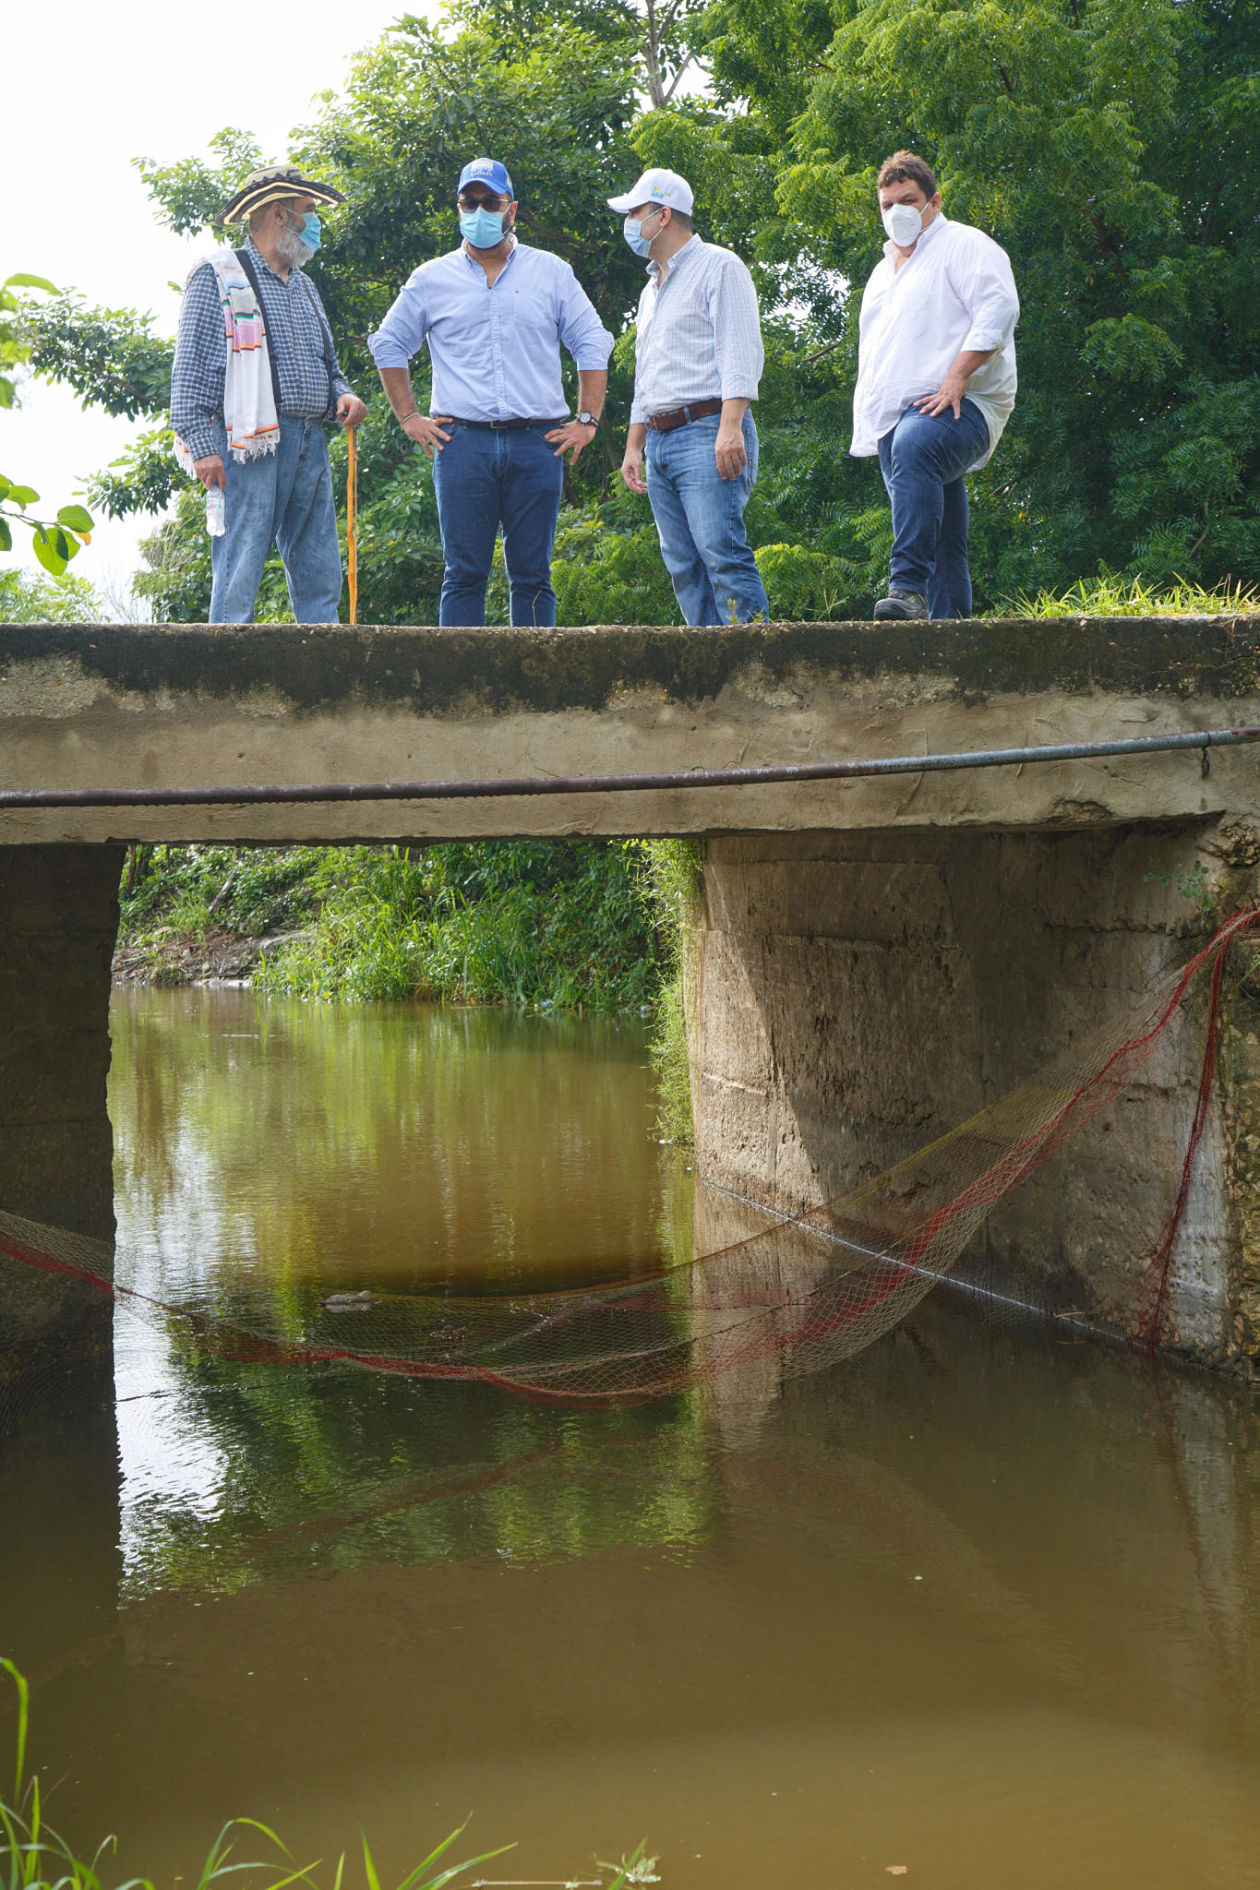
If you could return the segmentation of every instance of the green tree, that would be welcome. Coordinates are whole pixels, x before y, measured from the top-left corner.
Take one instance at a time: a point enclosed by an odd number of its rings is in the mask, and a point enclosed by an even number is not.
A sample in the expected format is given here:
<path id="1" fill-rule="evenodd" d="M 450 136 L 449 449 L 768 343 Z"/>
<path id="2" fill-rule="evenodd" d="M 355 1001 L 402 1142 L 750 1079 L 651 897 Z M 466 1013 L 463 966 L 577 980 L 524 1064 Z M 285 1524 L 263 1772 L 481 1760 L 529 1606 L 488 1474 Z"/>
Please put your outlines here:
<path id="1" fill-rule="evenodd" d="M 1260 154 L 1253 134 L 1260 97 L 1260 43 L 1253 0 L 836 0 L 826 8 L 799 1 L 717 0 L 705 16 L 708 45 L 725 124 L 715 143 L 759 135 L 779 150 L 776 215 L 756 231 L 757 250 L 768 259 L 800 254 L 859 289 L 879 253 L 873 182 L 879 160 L 898 145 L 917 149 L 937 167 L 950 213 L 989 230 L 1011 253 L 1025 309 L 1019 332 L 1021 400 L 998 456 L 976 484 L 977 569 L 989 596 L 1041 584 L 1060 586 L 1104 564 L 1160 583 L 1174 573 L 1208 582 L 1255 576 L 1260 550 L 1260 322 L 1256 307 Z M 846 394 L 854 376 L 856 293 L 844 297 L 834 362 Z"/>
<path id="2" fill-rule="evenodd" d="M 26 485 L 0 474 L 0 553 L 12 550 L 12 520 L 30 527 L 35 555 L 53 577 L 62 575 L 82 543 L 87 543 L 94 523 L 85 509 L 77 504 L 60 507 L 54 521 L 43 520 L 29 514 L 28 507 L 39 503 L 40 493 Z M 31 347 L 19 320 L 22 305 L 16 291 L 22 289 L 57 294 L 54 285 L 40 276 L 16 273 L 0 284 L 0 408 L 10 409 L 17 403 L 18 391 L 14 374 L 30 359 Z"/>
<path id="3" fill-rule="evenodd" d="M 21 569 L 0 570 L 0 623 L 45 622 L 98 622 L 103 614 L 101 599 L 90 581 L 68 574 L 58 577 L 32 575 Z"/>
<path id="4" fill-rule="evenodd" d="M 642 276 L 604 202 L 645 162 L 674 165 L 696 186 L 702 231 L 748 258 L 761 295 L 768 358 L 758 408 L 762 472 L 746 518 L 778 611 L 791 616 L 863 616 L 886 579 L 889 515 L 875 463 L 848 457 L 859 292 L 881 249 L 873 179 L 882 156 L 908 144 L 936 165 L 950 214 L 988 230 L 1010 251 L 1022 297 L 1019 405 L 997 456 L 973 484 L 973 563 L 981 609 L 1020 592 L 1061 591 L 1102 566 L 1159 585 L 1176 576 L 1211 586 L 1260 574 L 1260 143 L 1260 42 L 1254 0 L 685 0 L 492 0 L 482 8 L 461 0 L 439 28 L 409 16 L 357 59 L 347 85 L 298 139 L 294 153 L 347 192 L 316 270 L 350 374 L 365 393 L 375 382 L 365 340 L 412 267 L 453 243 L 452 178 L 474 146 L 504 157 L 521 195 L 521 235 L 571 258 L 617 341 L 606 432 L 570 478 L 554 568 L 563 621 L 677 620 L 654 550 L 649 512 L 616 477 L 634 363 L 630 326 Z M 361 436 L 361 614 L 382 621 L 433 621 L 442 564 L 430 475 L 377 400 Z M 142 319 L 62 301 L 35 322 L 33 363 L 91 397 L 162 417 L 163 350 Z M 179 231 L 200 228 L 258 153 L 244 131 L 221 133 L 207 163 L 140 161 L 160 217 Z M 198 506 L 186 496 L 149 546 L 152 568 L 141 584 L 165 616 L 203 616 L 210 574 Z M 177 484 L 160 427 L 92 489 L 106 511 L 156 503 Z M 705 96 L 684 95 L 676 81 L 700 58 L 710 77 Z M 265 578 L 260 611 L 285 614 L 279 566 Z"/>

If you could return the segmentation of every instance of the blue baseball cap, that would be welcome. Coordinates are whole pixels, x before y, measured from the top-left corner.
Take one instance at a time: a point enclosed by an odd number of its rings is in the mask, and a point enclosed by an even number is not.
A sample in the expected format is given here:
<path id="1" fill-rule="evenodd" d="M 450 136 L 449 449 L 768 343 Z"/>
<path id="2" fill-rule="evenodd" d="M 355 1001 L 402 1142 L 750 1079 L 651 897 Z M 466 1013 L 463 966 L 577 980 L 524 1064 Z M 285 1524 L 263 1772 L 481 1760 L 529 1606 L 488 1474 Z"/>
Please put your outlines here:
<path id="1" fill-rule="evenodd" d="M 474 159 L 465 165 L 460 175 L 457 189 L 461 193 L 469 183 L 476 181 L 480 182 L 497 194 L 514 198 L 514 192 L 511 179 L 504 165 L 498 161 L 483 157 Z"/>

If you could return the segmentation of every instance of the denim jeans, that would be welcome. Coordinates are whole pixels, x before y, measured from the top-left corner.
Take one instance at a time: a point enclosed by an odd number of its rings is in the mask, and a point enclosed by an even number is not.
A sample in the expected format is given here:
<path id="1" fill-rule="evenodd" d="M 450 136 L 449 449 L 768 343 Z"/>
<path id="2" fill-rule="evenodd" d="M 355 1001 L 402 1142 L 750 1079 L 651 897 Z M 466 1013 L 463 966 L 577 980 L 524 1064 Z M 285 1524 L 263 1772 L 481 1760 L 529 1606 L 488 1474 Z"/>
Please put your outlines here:
<path id="1" fill-rule="evenodd" d="M 216 427 L 215 448 L 225 464 L 225 533 L 211 539 L 212 589 L 209 620 L 212 624 L 252 622 L 263 568 L 274 544 L 280 553 L 295 621 L 301 623 L 338 622 L 342 575 L 327 444 L 320 422 L 280 419 L 277 452 L 241 463 L 230 456 L 224 431 Z"/>
<path id="2" fill-rule="evenodd" d="M 722 480 L 713 454 L 721 416 L 711 415 L 664 434 L 648 429 L 645 459 L 648 491 L 664 562 L 686 624 L 694 626 L 743 622 L 770 615 L 767 595 L 745 535 L 743 514 L 757 474 L 758 440 L 751 414 L 744 415 L 743 438 L 748 465 L 736 480 Z"/>
<path id="3" fill-rule="evenodd" d="M 982 412 L 971 400 L 964 398 L 957 421 L 950 410 L 931 418 L 912 406 L 878 443 L 880 467 L 891 502 L 894 538 L 890 564 L 890 587 L 926 595 L 929 617 L 936 619 L 969 617 L 973 600 L 967 555 L 968 507 L 964 474 L 989 448 L 989 434 Z"/>
<path id="4" fill-rule="evenodd" d="M 497 533 L 502 526 L 512 626 L 555 625 L 556 599 L 551 580 L 551 559 L 563 481 L 563 461 L 543 436 L 561 421 L 545 419 L 528 428 L 501 431 L 451 423 L 449 443 L 434 457 L 434 481 L 445 566 L 439 612 L 440 625 L 479 626 L 485 624 L 485 597 Z"/>

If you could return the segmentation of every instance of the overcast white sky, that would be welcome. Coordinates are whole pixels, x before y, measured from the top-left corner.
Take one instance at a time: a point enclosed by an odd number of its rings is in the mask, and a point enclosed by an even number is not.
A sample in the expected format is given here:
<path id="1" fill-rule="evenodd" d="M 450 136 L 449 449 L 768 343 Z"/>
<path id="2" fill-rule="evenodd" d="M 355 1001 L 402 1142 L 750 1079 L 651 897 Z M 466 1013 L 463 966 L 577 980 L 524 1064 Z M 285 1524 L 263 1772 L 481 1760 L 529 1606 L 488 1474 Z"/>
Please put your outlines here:
<path id="1" fill-rule="evenodd" d="M 180 0 L 127 0 L 113 9 L 95 0 L 60 0 L 53 16 L 34 5 L 8 7 L 3 37 L 5 147 L 10 164 L 0 236 L 0 281 L 17 272 L 42 274 L 61 287 L 78 287 L 93 304 L 153 311 L 159 332 L 174 334 L 179 299 L 167 283 L 180 282 L 207 242 L 177 238 L 157 226 L 133 158 L 141 154 L 166 162 L 204 153 L 210 137 L 229 123 L 255 133 L 269 162 L 286 159 L 288 131 L 313 116 L 313 95 L 342 83 L 350 55 L 372 42 L 403 12 L 435 13 L 436 6 L 409 0 L 305 1 L 301 7 L 265 0 L 225 10 Z M 0 472 L 35 487 L 50 507 L 70 501 L 83 479 L 116 457 L 144 426 L 79 408 L 69 389 L 27 380 L 18 412 L 0 412 Z M 103 524 L 71 569 L 120 599 L 139 560 L 135 546 L 155 522 L 147 518 Z M 38 569 L 29 552 L 29 534 L 15 528 L 15 551 L 22 563 Z"/>

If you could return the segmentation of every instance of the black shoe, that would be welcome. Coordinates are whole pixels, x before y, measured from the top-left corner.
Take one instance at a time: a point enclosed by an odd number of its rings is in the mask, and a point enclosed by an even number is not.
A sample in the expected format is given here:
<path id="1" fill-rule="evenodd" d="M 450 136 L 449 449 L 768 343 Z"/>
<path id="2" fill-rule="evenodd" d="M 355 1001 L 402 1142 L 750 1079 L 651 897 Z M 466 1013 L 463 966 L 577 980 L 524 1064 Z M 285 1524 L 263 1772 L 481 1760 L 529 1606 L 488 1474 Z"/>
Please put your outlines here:
<path id="1" fill-rule="evenodd" d="M 890 587 L 889 594 L 875 603 L 873 615 L 876 620 L 898 619 L 903 620 L 919 620 L 928 618 L 926 597 L 922 594 Z"/>

